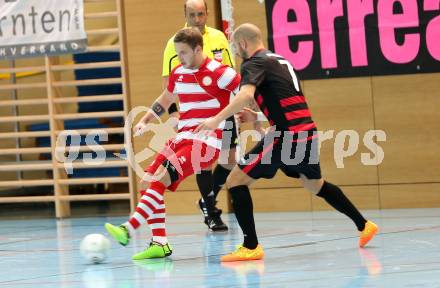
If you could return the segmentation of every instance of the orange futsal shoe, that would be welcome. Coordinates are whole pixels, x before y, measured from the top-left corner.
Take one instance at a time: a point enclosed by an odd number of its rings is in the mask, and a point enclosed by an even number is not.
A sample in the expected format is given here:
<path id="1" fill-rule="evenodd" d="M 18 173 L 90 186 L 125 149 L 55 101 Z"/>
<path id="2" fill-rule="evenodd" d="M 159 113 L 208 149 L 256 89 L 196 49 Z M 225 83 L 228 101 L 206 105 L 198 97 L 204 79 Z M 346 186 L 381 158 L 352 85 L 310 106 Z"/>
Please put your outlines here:
<path id="1" fill-rule="evenodd" d="M 375 235 L 378 231 L 378 226 L 374 223 L 370 221 L 367 221 L 365 225 L 365 226 L 364 230 L 360 232 L 359 245 L 359 247 L 363 248 Z"/>
<path id="2" fill-rule="evenodd" d="M 235 251 L 227 255 L 221 257 L 221 262 L 245 261 L 256 260 L 261 260 L 264 256 L 264 252 L 262 247 L 259 243 L 258 246 L 254 249 L 250 249 L 246 248 L 241 245 L 239 245 Z"/>

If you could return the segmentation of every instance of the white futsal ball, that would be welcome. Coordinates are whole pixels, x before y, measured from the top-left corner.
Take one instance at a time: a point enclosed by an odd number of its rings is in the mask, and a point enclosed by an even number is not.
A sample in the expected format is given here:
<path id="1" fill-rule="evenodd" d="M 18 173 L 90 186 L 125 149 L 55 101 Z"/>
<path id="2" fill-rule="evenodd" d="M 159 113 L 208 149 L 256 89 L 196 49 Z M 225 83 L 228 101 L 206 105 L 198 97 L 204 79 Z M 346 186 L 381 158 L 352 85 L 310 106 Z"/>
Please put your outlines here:
<path id="1" fill-rule="evenodd" d="M 107 258 L 110 248 L 110 242 L 104 235 L 100 234 L 89 234 L 81 240 L 80 249 L 81 253 L 84 258 L 91 262 L 95 264 L 103 262 Z"/>

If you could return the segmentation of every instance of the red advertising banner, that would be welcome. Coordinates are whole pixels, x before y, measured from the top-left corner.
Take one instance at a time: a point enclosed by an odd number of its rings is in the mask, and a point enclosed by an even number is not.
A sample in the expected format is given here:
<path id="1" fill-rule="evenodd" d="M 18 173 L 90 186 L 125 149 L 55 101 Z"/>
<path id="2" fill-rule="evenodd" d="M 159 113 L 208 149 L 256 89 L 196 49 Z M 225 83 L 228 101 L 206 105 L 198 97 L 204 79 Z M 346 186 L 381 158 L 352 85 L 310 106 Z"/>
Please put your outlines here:
<path id="1" fill-rule="evenodd" d="M 283 56 L 291 62 L 295 69 L 299 71 L 302 79 L 400 74 L 440 72 L 440 0 L 266 0 L 266 10 L 269 38 L 269 46 L 272 51 Z"/>

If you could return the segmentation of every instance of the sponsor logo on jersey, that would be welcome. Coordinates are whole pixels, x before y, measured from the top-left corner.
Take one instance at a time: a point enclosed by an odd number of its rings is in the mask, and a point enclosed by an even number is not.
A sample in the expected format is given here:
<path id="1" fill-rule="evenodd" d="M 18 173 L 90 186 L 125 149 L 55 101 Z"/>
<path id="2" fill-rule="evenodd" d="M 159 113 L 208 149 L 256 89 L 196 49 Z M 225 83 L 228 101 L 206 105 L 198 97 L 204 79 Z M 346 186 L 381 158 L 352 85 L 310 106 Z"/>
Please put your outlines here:
<path id="1" fill-rule="evenodd" d="M 214 56 L 214 60 L 219 61 L 217 62 L 222 62 L 223 58 L 222 51 L 223 53 L 223 49 L 214 49 L 216 50 L 212 50 L 213 56 Z"/>
<path id="2" fill-rule="evenodd" d="M 179 158 L 178 156 L 178 160 L 180 164 L 184 164 L 182 163 L 186 162 L 186 158 L 184 156 L 180 156 Z"/>

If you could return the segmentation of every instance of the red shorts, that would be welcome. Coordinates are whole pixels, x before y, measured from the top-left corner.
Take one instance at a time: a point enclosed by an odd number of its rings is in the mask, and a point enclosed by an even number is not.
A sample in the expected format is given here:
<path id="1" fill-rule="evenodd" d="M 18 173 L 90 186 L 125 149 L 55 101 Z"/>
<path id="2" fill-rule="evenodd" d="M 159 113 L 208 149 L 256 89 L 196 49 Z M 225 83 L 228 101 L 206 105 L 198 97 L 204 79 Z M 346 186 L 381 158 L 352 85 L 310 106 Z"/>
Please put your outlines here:
<path id="1" fill-rule="evenodd" d="M 165 167 L 170 171 L 170 169 L 175 170 L 177 177 L 167 189 L 171 191 L 175 191 L 180 183 L 182 181 L 187 177 L 213 164 L 219 156 L 219 150 L 200 141 L 187 140 L 185 139 L 178 142 L 171 138 L 165 145 L 164 149 L 156 155 L 153 161 L 145 170 L 146 173 L 153 175 L 160 166 L 166 163 Z"/>

